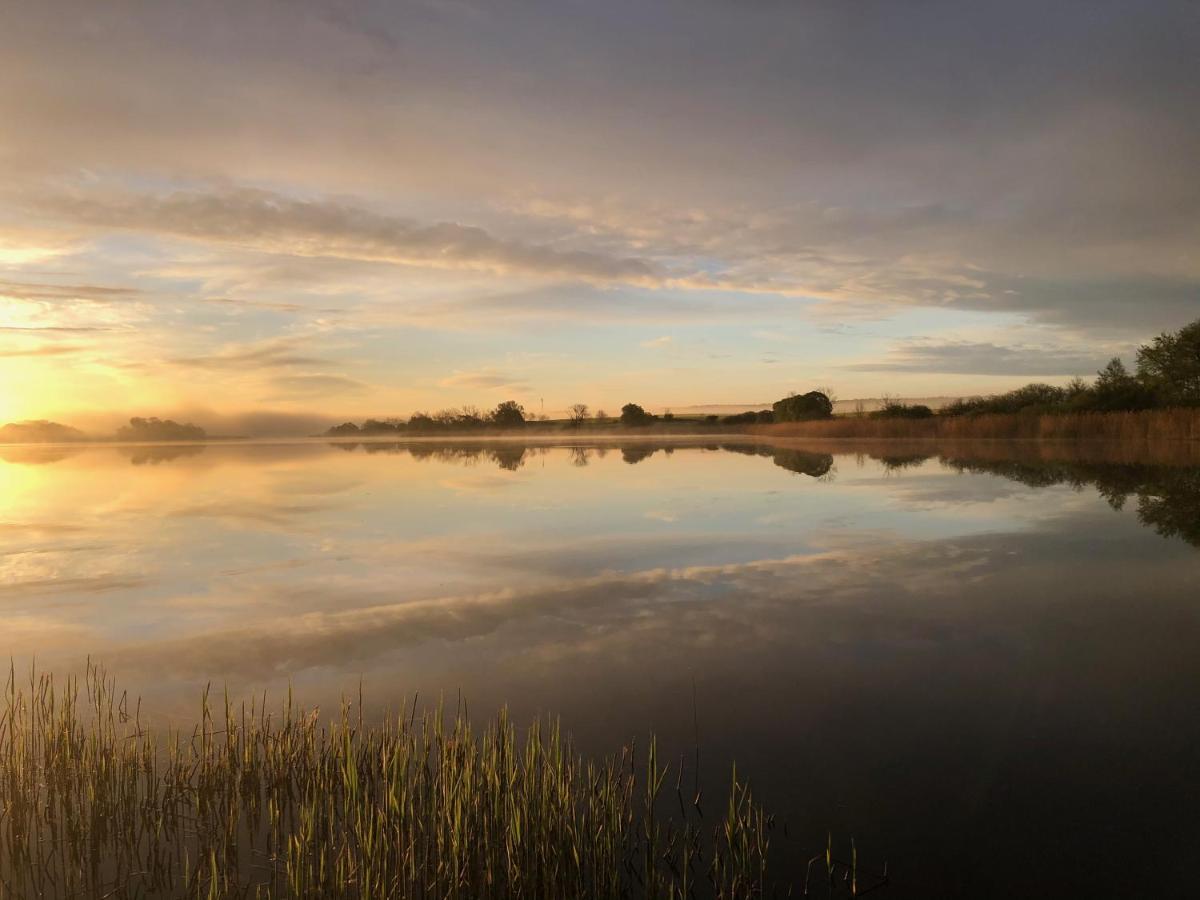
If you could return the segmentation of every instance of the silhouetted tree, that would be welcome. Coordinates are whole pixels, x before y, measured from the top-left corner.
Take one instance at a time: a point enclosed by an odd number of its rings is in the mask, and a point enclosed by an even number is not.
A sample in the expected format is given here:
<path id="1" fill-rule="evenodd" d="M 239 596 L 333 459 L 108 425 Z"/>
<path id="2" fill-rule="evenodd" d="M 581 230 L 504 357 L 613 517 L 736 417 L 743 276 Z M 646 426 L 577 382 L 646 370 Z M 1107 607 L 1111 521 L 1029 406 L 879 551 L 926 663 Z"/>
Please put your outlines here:
<path id="1" fill-rule="evenodd" d="M 642 406 L 634 403 L 628 403 L 622 407 L 620 420 L 623 425 L 634 427 L 648 425 L 654 418 L 646 412 Z"/>
<path id="2" fill-rule="evenodd" d="M 500 403 L 491 414 L 491 420 L 497 427 L 506 428 L 516 428 L 523 427 L 526 423 L 524 407 L 515 401 L 509 400 Z"/>
<path id="3" fill-rule="evenodd" d="M 832 414 L 832 402 L 826 394 L 818 391 L 812 391 L 803 395 L 792 395 L 773 404 L 774 420 L 778 422 L 811 420 L 829 418 Z"/>
<path id="4" fill-rule="evenodd" d="M 205 429 L 190 423 L 182 424 L 169 419 L 163 420 L 153 417 L 146 418 L 134 417 L 129 420 L 129 425 L 118 429 L 116 436 L 118 440 L 141 441 L 166 440 L 171 441 L 202 440 L 206 437 Z"/>
<path id="5" fill-rule="evenodd" d="M 926 405 L 918 404 L 907 404 L 888 398 L 881 409 L 869 413 L 869 418 L 886 419 L 902 418 L 913 419 L 931 418 L 935 415 L 932 409 Z"/>
<path id="6" fill-rule="evenodd" d="M 1137 370 L 1139 380 L 1154 391 L 1161 405 L 1200 405 L 1200 319 L 1174 333 L 1162 333 L 1149 344 L 1141 346 L 1137 353 Z"/>
<path id="7" fill-rule="evenodd" d="M 395 433 L 403 430 L 404 426 L 402 423 L 396 420 L 388 420 L 366 419 L 362 425 L 361 432 L 369 434 L 380 434 Z"/>
<path id="8" fill-rule="evenodd" d="M 46 420 L 34 420 L 16 423 L 9 423 L 0 428 L 0 443 L 50 443 L 83 441 L 87 439 L 84 433 L 72 427 Z"/>
<path id="9" fill-rule="evenodd" d="M 1068 398 L 1074 406 L 1105 411 L 1148 409 L 1154 405 L 1154 390 L 1132 376 L 1119 358 L 1114 357 L 1099 373 L 1092 388 L 1072 395 L 1075 384 L 1068 386 Z"/>
<path id="10" fill-rule="evenodd" d="M 570 407 L 570 422 L 572 426 L 578 428 L 586 421 L 589 415 L 589 408 L 587 404 L 581 403 L 576 403 Z"/>

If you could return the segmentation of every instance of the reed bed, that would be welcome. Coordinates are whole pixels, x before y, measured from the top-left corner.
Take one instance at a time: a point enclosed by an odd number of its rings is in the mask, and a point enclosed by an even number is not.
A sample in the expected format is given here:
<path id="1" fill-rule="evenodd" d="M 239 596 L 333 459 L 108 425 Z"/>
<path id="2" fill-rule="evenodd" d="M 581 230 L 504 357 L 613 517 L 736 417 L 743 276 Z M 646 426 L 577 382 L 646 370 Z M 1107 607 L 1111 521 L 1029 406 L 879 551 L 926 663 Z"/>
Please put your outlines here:
<path id="1" fill-rule="evenodd" d="M 347 702 L 327 724 L 289 698 L 271 711 L 264 700 L 235 705 L 226 697 L 215 707 L 206 689 L 195 730 L 159 732 L 144 726 L 140 707 L 92 665 L 84 676 L 60 683 L 47 674 L 18 679 L 11 669 L 0 714 L 0 898 L 392 898 L 751 898 L 769 896 L 767 858 L 775 826 L 734 771 L 729 797 L 707 824 L 699 785 L 684 787 L 684 771 L 662 764 L 653 739 L 640 756 L 633 747 L 596 763 L 583 761 L 555 723 L 534 722 L 521 736 L 503 711 L 479 734 L 463 712 L 410 711 L 368 727 Z M 809 881 L 820 882 L 820 896 L 861 893 L 856 860 L 838 861 L 830 848 L 809 863 Z"/>
<path id="2" fill-rule="evenodd" d="M 1000 439 L 1089 440 L 1123 442 L 1200 442 L 1200 408 L 1178 408 L 1145 411 L 956 416 L 937 416 L 925 419 L 879 419 L 852 417 L 751 426 L 750 432 L 764 436 L 842 439 Z"/>

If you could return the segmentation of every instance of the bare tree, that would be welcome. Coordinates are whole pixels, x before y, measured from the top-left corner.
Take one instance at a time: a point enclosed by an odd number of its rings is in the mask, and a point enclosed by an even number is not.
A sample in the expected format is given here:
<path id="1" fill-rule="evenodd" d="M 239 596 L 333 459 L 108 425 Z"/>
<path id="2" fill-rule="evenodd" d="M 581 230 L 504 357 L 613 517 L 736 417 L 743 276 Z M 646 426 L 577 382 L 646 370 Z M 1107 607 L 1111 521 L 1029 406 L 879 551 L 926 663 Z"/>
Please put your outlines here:
<path id="1" fill-rule="evenodd" d="M 589 416 L 589 408 L 587 404 L 581 403 L 576 403 L 570 407 L 570 419 L 572 426 L 578 428 L 586 421 Z"/>
<path id="2" fill-rule="evenodd" d="M 831 403 L 836 403 L 838 399 L 838 395 L 835 389 L 832 386 L 827 385 L 823 386 L 818 386 L 816 390 L 828 397 Z"/>

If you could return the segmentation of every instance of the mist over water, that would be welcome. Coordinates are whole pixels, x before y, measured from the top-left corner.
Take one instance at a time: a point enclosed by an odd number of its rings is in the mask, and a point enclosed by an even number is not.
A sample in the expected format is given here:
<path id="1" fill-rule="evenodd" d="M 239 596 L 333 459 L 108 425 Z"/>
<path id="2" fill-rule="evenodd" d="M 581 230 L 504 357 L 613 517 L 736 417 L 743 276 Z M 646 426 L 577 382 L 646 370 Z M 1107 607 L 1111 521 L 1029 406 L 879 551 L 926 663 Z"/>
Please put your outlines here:
<path id="1" fill-rule="evenodd" d="M 162 721 L 191 721 L 199 687 L 226 684 L 234 697 L 293 689 L 305 702 L 329 707 L 363 683 L 374 715 L 420 698 L 467 703 L 481 717 L 506 704 L 519 722 L 539 713 L 558 715 L 586 752 L 603 752 L 654 729 L 670 753 L 692 752 L 697 728 L 713 796 L 731 758 L 790 829 L 789 848 L 823 849 L 826 829 L 855 839 L 868 865 L 890 859 L 895 896 L 1170 895 L 1185 883 L 1197 838 L 1200 639 L 1200 474 L 1195 468 L 1097 460 L 1045 462 L 1015 451 L 986 458 L 832 452 L 820 447 L 698 442 L 531 445 L 503 442 L 333 444 L 314 442 L 148 446 L 0 447 L 0 652 L 61 672 L 97 658 Z"/>

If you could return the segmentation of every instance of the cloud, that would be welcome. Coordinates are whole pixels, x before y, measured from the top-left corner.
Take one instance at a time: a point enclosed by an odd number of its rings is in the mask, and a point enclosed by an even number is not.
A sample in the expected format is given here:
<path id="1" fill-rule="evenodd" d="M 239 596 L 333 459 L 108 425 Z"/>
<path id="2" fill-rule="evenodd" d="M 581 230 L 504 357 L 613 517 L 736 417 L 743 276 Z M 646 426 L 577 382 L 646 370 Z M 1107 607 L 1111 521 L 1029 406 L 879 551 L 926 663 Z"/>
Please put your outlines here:
<path id="1" fill-rule="evenodd" d="M 673 339 L 671 336 L 667 335 L 644 341 L 639 345 L 645 348 L 662 348 L 672 343 Z"/>
<path id="2" fill-rule="evenodd" d="M 92 326 L 77 327 L 59 326 L 0 326 L 0 332 L 22 334 L 45 334 L 50 337 L 59 334 L 68 334 L 97 332 L 110 330 L 108 328 Z"/>
<path id="3" fill-rule="evenodd" d="M 33 348 L 13 350 L 0 350 L 0 358 L 31 357 L 39 357 L 65 355 L 73 354 L 81 352 L 87 348 L 77 345 L 52 344 L 44 345 Z"/>
<path id="4" fill-rule="evenodd" d="M 229 347 L 207 356 L 178 357 L 168 360 L 172 365 L 213 370 L 256 370 L 268 368 L 323 365 L 329 361 L 315 357 L 302 355 L 296 352 L 299 341 L 295 339 L 279 338 L 248 345 Z"/>
<path id="5" fill-rule="evenodd" d="M 514 335 L 513 322 L 540 324 L 551 341 L 592 322 L 651 323 L 613 339 L 633 347 L 643 334 L 676 334 L 681 323 L 738 319 L 755 328 L 818 315 L 820 324 L 885 318 L 917 309 L 1037 321 L 1067 346 L 984 353 L 988 365 L 927 350 L 875 361 L 885 373 L 984 366 L 1010 374 L 1091 362 L 1078 347 L 1097 335 L 1128 345 L 1195 317 L 1200 287 L 1200 184 L 1192 170 L 1200 153 L 1198 23 L 1193 3 L 1051 4 L 1022 0 L 1001 4 L 692 3 L 516 6 L 501 15 L 483 5 L 381 4 L 348 23 L 321 4 L 259 4 L 239 14 L 184 4 L 63 2 L 15 5 L 0 30 L 0 244 L 55 248 L 54 255 L 0 254 L 0 294 L 31 304 L 9 327 L 110 325 L 121 337 L 102 344 L 109 370 L 148 357 L 175 359 L 176 371 L 154 371 L 164 396 L 185 396 L 197 373 L 251 371 L 260 361 L 222 346 L 282 334 L 300 318 L 323 318 L 417 343 L 398 329 L 491 332 L 481 358 L 497 358 L 513 341 L 540 342 L 535 328 Z M 301 350 L 263 356 L 262 368 L 311 375 L 321 360 Z M 853 363 L 862 335 L 835 335 L 820 350 Z M 221 402 L 238 406 L 247 379 L 229 378 Z M 441 371 L 478 363 L 450 357 Z"/>
<path id="6" fill-rule="evenodd" d="M 490 369 L 475 371 L 456 371 L 439 382 L 440 387 L 453 388 L 475 388 L 493 390 L 514 390 L 523 392 L 529 388 L 526 380 L 510 374 L 496 372 Z"/>
<path id="7" fill-rule="evenodd" d="M 85 284 L 50 284 L 37 282 L 5 281 L 0 280 L 0 294 L 17 300 L 62 303 L 85 301 L 100 303 L 110 303 L 128 301 L 138 298 L 140 291 L 136 288 Z"/>
<path id="8" fill-rule="evenodd" d="M 1049 347 L 1007 346 L 984 342 L 962 341 L 943 342 L 927 341 L 911 341 L 892 349 L 883 361 L 856 363 L 843 366 L 845 370 L 861 372 L 898 372 L 1012 376 L 1056 376 L 1089 374 L 1100 369 L 1111 355 L 1100 353 Z"/>
<path id="9" fill-rule="evenodd" d="M 23 202 L 39 215 L 98 230 L 128 230 L 305 257 L 325 256 L 439 268 L 455 268 L 570 278 L 599 282 L 655 283 L 660 280 L 653 265 L 644 259 L 614 257 L 598 252 L 561 250 L 497 237 L 480 227 L 450 222 L 424 223 L 329 199 L 305 200 L 257 188 L 214 186 L 206 190 L 178 190 L 158 194 L 130 192 L 122 189 L 26 192 Z"/>

